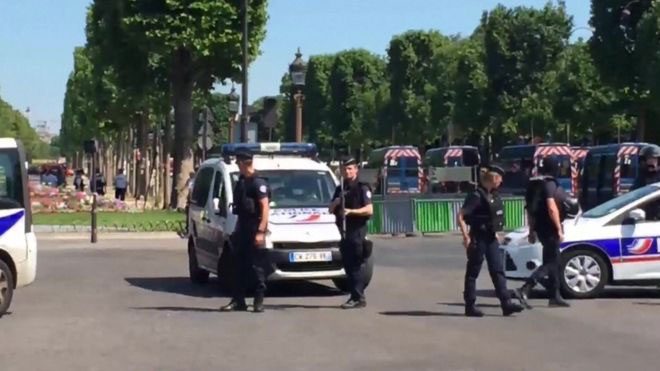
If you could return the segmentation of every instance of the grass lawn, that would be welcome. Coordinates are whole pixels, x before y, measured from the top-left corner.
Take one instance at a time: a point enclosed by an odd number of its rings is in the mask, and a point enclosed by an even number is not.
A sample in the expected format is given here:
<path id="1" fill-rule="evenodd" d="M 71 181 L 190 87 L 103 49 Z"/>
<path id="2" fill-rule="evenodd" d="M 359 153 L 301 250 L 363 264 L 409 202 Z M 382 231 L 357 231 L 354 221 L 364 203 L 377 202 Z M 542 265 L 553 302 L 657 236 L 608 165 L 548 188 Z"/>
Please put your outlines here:
<path id="1" fill-rule="evenodd" d="M 141 231 L 174 231 L 180 228 L 181 223 L 185 223 L 185 214 L 176 212 L 155 210 L 136 213 L 120 212 L 99 212 L 97 215 L 97 223 L 99 227 L 111 227 Z M 38 225 L 76 225 L 85 226 L 90 225 L 90 221 L 91 217 L 89 212 L 76 212 L 74 213 L 38 213 L 33 215 L 33 224 Z"/>

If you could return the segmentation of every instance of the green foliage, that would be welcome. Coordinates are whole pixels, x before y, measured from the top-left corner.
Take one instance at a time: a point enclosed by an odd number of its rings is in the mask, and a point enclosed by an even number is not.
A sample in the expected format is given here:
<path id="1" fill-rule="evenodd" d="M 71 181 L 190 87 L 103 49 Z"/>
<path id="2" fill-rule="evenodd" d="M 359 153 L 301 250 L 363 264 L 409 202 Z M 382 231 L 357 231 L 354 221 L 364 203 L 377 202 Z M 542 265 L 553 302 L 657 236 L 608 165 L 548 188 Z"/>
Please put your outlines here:
<path id="1" fill-rule="evenodd" d="M 18 139 L 22 142 L 26 149 L 27 155 L 29 159 L 36 158 L 52 158 L 53 156 L 49 145 L 41 141 L 36 132 L 30 125 L 27 119 L 24 115 L 0 98 L 0 137 L 9 137 Z"/>
<path id="2" fill-rule="evenodd" d="M 382 58 L 364 50 L 359 49 L 341 52 L 336 55 L 329 77 L 329 84 L 332 100 L 330 104 L 331 109 L 332 133 L 336 143 L 345 143 L 353 150 L 369 147 L 375 143 L 374 134 L 378 132 L 379 109 L 378 104 L 381 100 L 377 98 L 383 93 L 385 80 L 386 64 Z"/>

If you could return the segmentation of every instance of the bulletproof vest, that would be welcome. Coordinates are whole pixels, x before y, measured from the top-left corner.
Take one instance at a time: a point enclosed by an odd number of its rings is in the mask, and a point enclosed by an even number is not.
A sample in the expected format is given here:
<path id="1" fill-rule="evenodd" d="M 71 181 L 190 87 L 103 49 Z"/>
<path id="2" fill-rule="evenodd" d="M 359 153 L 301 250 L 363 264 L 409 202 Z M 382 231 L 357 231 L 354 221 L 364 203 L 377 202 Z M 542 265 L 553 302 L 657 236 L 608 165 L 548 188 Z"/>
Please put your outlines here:
<path id="1" fill-rule="evenodd" d="M 254 186 L 254 178 L 249 179 L 241 177 L 237 183 L 235 190 L 235 200 L 232 212 L 242 218 L 257 219 L 260 214 L 257 206 L 256 197 L 253 190 Z"/>
<path id="2" fill-rule="evenodd" d="M 355 181 L 344 185 L 345 208 L 350 209 L 357 209 L 362 207 L 365 205 L 365 201 L 363 198 L 362 188 L 367 184 L 357 181 Z M 369 218 L 360 216 L 349 215 L 347 218 L 347 227 L 357 227 L 361 226 L 367 222 Z"/>
<path id="3" fill-rule="evenodd" d="M 502 231 L 504 228 L 504 209 L 502 200 L 495 192 L 489 196 L 483 188 L 479 187 L 475 192 L 479 195 L 480 201 L 480 205 L 466 220 L 470 226 L 472 231 L 480 233 L 492 233 Z"/>

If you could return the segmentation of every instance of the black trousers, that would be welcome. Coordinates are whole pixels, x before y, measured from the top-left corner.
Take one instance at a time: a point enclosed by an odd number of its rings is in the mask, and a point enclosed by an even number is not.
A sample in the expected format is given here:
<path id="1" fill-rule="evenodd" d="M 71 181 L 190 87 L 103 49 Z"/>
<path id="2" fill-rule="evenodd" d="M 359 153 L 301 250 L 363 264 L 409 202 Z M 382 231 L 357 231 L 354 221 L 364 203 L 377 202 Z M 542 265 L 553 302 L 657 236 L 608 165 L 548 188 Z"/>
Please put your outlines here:
<path id="1" fill-rule="evenodd" d="M 539 236 L 539 240 L 543 246 L 543 263 L 541 267 L 537 268 L 526 282 L 525 285 L 531 289 L 545 277 L 547 276 L 548 280 L 544 281 L 551 297 L 559 295 L 560 282 L 559 279 L 559 267 L 560 245 L 558 236 Z"/>
<path id="2" fill-rule="evenodd" d="M 506 279 L 504 273 L 504 256 L 503 252 L 499 247 L 499 243 L 495 237 L 485 236 L 472 237 L 472 244 L 467 250 L 467 262 L 464 286 L 464 298 L 466 305 L 474 305 L 476 298 L 476 281 L 481 270 L 484 258 L 486 259 L 490 276 L 495 288 L 496 294 L 502 304 L 507 304 L 510 300 L 510 295 L 506 283 Z"/>
<path id="3" fill-rule="evenodd" d="M 233 238 L 232 250 L 235 266 L 235 274 L 233 295 L 233 299 L 238 302 L 244 302 L 247 289 L 252 283 L 256 283 L 255 292 L 255 296 L 263 296 L 266 289 L 265 276 L 265 272 L 267 261 L 267 251 L 263 246 L 259 247 L 255 244 L 256 229 L 244 232 L 238 230 Z"/>
<path id="4" fill-rule="evenodd" d="M 365 296 L 364 292 L 366 284 L 366 271 L 364 253 L 364 242 L 367 232 L 367 226 L 353 230 L 348 229 L 345 238 L 341 240 L 340 247 L 344 268 L 346 272 L 352 300 L 361 301 L 365 300 Z"/>
<path id="5" fill-rule="evenodd" d="M 125 200 L 126 190 L 126 188 L 115 188 L 115 199 L 117 199 L 123 201 Z"/>

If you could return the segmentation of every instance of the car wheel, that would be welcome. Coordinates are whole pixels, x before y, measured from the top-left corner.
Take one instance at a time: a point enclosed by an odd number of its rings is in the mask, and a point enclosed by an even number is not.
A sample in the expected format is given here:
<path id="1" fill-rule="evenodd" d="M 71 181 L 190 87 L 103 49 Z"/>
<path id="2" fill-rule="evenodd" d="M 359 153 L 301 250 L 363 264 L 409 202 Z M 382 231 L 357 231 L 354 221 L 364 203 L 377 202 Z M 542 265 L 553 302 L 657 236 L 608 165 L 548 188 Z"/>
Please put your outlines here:
<path id="1" fill-rule="evenodd" d="M 198 264 L 197 258 L 194 249 L 192 240 L 189 244 L 188 254 L 189 260 L 189 269 L 190 279 L 192 283 L 197 284 L 204 284 L 208 282 L 209 278 L 209 272 L 200 268 Z"/>
<path id="2" fill-rule="evenodd" d="M 609 268 L 601 256 L 595 252 L 590 250 L 575 250 L 567 253 L 566 255 L 562 256 L 560 268 L 560 283 L 563 295 L 567 297 L 579 299 L 590 298 L 596 297 L 603 289 L 609 279 Z"/>
<path id="3" fill-rule="evenodd" d="M 229 246 L 226 244 L 222 251 L 221 256 L 218 262 L 218 276 L 220 284 L 222 288 L 229 292 L 233 289 L 234 285 L 235 275 L 235 267 L 233 257 Z"/>
<path id="4" fill-rule="evenodd" d="M 2 261 L 0 261 L 0 317 L 2 317 L 8 310 L 12 300 L 13 294 L 14 285 L 12 272 L 6 264 Z"/>
<path id="5" fill-rule="evenodd" d="M 363 267 L 365 276 L 365 288 L 368 287 L 373 275 L 374 266 L 374 262 L 373 255 L 366 260 Z M 343 292 L 349 292 L 350 290 L 349 284 L 347 278 L 336 278 L 332 280 L 335 287 L 339 290 Z"/>

